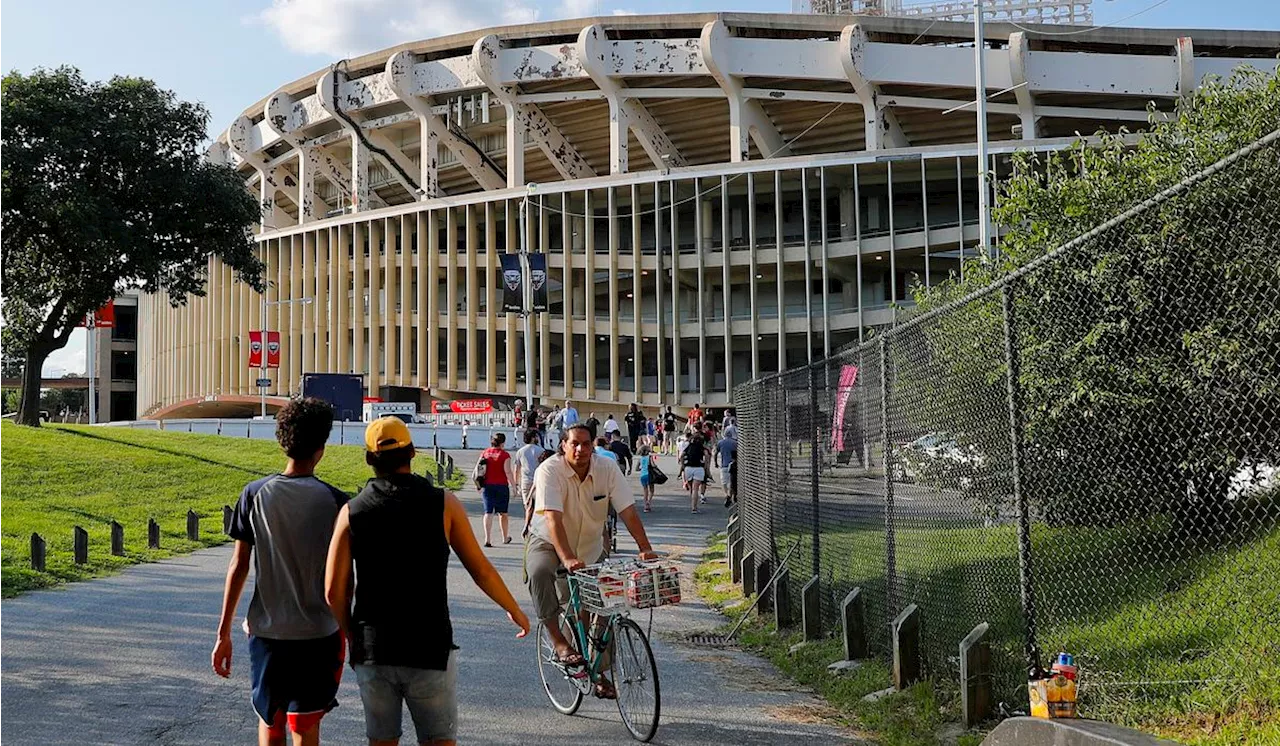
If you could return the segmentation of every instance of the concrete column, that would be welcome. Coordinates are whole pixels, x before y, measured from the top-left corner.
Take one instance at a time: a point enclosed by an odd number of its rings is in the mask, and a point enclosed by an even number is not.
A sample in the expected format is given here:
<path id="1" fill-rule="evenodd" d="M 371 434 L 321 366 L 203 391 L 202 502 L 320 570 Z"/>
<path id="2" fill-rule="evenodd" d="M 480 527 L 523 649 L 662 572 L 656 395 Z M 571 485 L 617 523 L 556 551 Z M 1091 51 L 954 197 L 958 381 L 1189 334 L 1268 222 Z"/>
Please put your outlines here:
<path id="1" fill-rule="evenodd" d="M 429 371 L 429 349 L 431 342 L 431 331 L 436 327 L 436 316 L 431 302 L 432 284 L 435 276 L 428 270 L 436 258 L 432 250 L 430 213 L 424 209 L 416 214 L 417 240 L 418 251 L 414 258 L 417 281 L 417 307 L 416 326 L 418 347 L 416 351 L 417 373 L 414 379 L 414 385 L 423 388 L 429 387 L 430 375 Z"/>
<path id="2" fill-rule="evenodd" d="M 396 379 L 400 385 L 412 385 L 412 353 L 413 305 L 414 301 L 413 288 L 415 257 L 413 250 L 413 237 L 416 224 L 416 215 L 410 214 L 399 217 L 402 252 L 399 257 L 400 267 L 400 305 L 398 335 L 399 333 L 399 362 L 397 368 Z"/>
<path id="3" fill-rule="evenodd" d="M 328 341 L 330 296 L 330 270 L 329 266 L 330 238 L 329 228 L 316 231 L 315 281 L 316 285 L 315 299 L 312 308 L 312 316 L 315 329 L 315 338 L 314 371 L 329 372 L 333 370 L 331 363 L 331 346 Z"/>
<path id="4" fill-rule="evenodd" d="M 374 219 L 369 222 L 368 292 L 369 296 L 368 313 L 369 334 L 367 356 L 368 371 L 367 384 L 368 396 L 375 397 L 379 396 L 382 382 L 382 358 L 384 341 L 381 337 L 384 316 L 382 303 L 383 285 L 382 273 L 383 249 L 386 237 L 385 230 L 385 219 Z"/>
<path id="5" fill-rule="evenodd" d="M 396 253 L 396 245 L 402 239 L 400 221 L 398 217 L 390 217 L 381 222 L 384 231 L 383 278 L 384 284 L 382 314 L 384 340 L 383 345 L 383 366 L 385 373 L 382 382 L 389 385 L 397 381 L 397 371 L 399 359 L 398 330 L 400 315 L 396 307 L 399 296 L 399 274 L 397 264 L 399 258 Z"/>
<path id="6" fill-rule="evenodd" d="M 585 234 L 585 280 L 584 285 L 585 307 L 585 348 L 583 352 L 586 375 L 586 398 L 595 399 L 597 395 L 595 387 L 596 374 L 595 355 L 596 338 L 595 315 L 595 289 L 594 285 L 596 240 L 593 229 L 594 221 L 590 219 L 593 207 L 590 191 L 584 191 L 584 204 L 583 215 L 588 217 L 581 222 L 583 229 L 580 233 Z"/>
<path id="7" fill-rule="evenodd" d="M 368 373 L 368 368 L 365 347 L 364 332 L 368 319 L 364 298 L 367 293 L 366 270 L 367 260 L 364 254 L 364 246 L 368 238 L 368 223 L 358 222 L 352 226 L 353 239 L 352 272 L 353 299 L 351 309 L 351 325 L 353 330 L 352 345 L 352 363 L 350 371 L 360 373 Z"/>
<path id="8" fill-rule="evenodd" d="M 457 208 L 446 208 L 446 245 L 443 250 L 445 265 L 446 292 L 446 363 L 445 388 L 456 391 L 458 366 L 457 353 L 458 329 L 458 307 L 460 300 L 458 289 L 458 253 L 457 249 L 458 229 Z"/>
<path id="9" fill-rule="evenodd" d="M 488 270 L 487 284 L 485 288 L 487 309 L 486 318 L 487 343 L 485 352 L 486 358 L 487 389 L 491 392 L 497 392 L 497 368 L 498 352 L 496 343 L 501 300 L 498 290 L 500 273 L 497 246 L 497 235 L 496 216 L 493 202 L 486 202 L 484 212 L 484 226 L 486 253 L 484 260 Z"/>
<path id="10" fill-rule="evenodd" d="M 609 319 L 610 381 L 610 402 L 619 402 L 620 354 L 618 341 L 619 331 L 619 307 L 621 302 L 618 279 L 619 263 L 619 240 L 617 220 L 616 194 L 614 187 L 609 187 L 607 203 L 608 215 L 608 275 Z"/>
<path id="11" fill-rule="evenodd" d="M 477 362 L 479 350 L 477 348 L 476 329 L 478 325 L 479 288 L 478 245 L 478 236 L 474 208 L 471 204 L 461 208 L 464 224 L 465 253 L 466 257 L 465 277 L 466 295 L 465 301 L 466 313 L 465 345 L 466 383 L 468 391 L 475 391 L 478 383 L 477 372 Z"/>
<path id="12" fill-rule="evenodd" d="M 840 236 L 842 242 L 855 239 L 856 223 L 856 207 L 854 190 L 852 186 L 842 186 L 839 190 L 839 206 Z"/>
<path id="13" fill-rule="evenodd" d="M 425 345 L 426 370 L 422 372 L 424 385 L 433 388 L 439 385 L 439 357 L 438 353 L 440 333 L 439 293 L 438 288 L 440 252 L 439 231 L 440 210 L 432 210 L 427 215 L 426 222 L 425 251 L 419 258 L 420 262 L 425 264 L 426 302 L 425 308 L 420 308 L 419 313 L 420 343 Z M 421 335 L 425 332 L 425 338 Z"/>

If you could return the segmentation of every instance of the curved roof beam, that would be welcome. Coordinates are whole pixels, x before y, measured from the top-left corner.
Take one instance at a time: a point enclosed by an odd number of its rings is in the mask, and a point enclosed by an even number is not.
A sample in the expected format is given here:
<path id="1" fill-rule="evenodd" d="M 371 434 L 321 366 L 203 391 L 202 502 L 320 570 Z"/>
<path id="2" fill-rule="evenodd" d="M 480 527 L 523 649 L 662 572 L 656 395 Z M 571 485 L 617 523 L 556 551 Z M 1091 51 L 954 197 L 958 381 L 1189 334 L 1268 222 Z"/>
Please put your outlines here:
<path id="1" fill-rule="evenodd" d="M 628 171 L 628 131 L 634 131 L 638 140 L 655 167 L 669 166 L 678 167 L 686 165 L 686 161 L 659 124 L 639 100 L 629 97 L 627 88 L 611 77 L 614 45 L 607 37 L 605 28 L 598 23 L 581 30 L 577 42 L 578 58 L 583 68 L 607 98 L 610 108 L 610 172 L 616 174 Z"/>
<path id="2" fill-rule="evenodd" d="M 299 204 L 297 182 L 282 165 L 272 165 L 264 152 L 252 150 L 252 135 L 254 126 L 247 116 L 241 116 L 234 121 L 227 131 L 228 148 L 255 170 L 259 177 L 259 197 L 263 230 L 286 227 L 294 222 L 278 203 L 277 194 L 283 194 Z"/>
<path id="3" fill-rule="evenodd" d="M 417 94 L 418 86 L 415 79 L 418 70 L 415 54 L 401 50 L 388 59 L 385 72 L 390 89 L 417 115 L 421 129 L 422 153 L 420 157 L 423 189 L 431 196 L 440 196 L 437 168 L 438 145 L 442 144 L 455 154 L 459 162 L 485 191 L 501 189 L 506 186 L 506 177 L 497 166 L 475 143 L 456 132 L 438 115 L 433 113 L 430 99 Z"/>
<path id="4" fill-rule="evenodd" d="M 518 101 L 518 82 L 510 85 L 503 83 L 498 63 L 502 52 L 501 40 L 495 35 L 486 35 L 474 43 L 471 59 L 476 74 L 504 106 L 506 113 L 507 186 L 512 188 L 524 186 L 524 137 L 527 132 L 563 178 L 569 180 L 591 177 L 596 175 L 592 168 L 554 124 L 548 120 L 537 105 Z"/>
<path id="5" fill-rule="evenodd" d="M 375 155 L 387 165 L 389 173 L 417 200 L 426 199 L 425 191 L 409 175 L 418 169 L 411 159 L 406 155 L 379 130 L 360 127 L 365 116 L 359 112 L 390 96 L 382 75 L 374 75 L 352 80 L 335 68 L 322 75 L 316 85 L 316 95 L 319 105 L 331 116 L 335 117 L 350 136 L 352 147 L 352 204 L 356 211 L 367 210 L 375 196 L 369 181 L 370 158 Z"/>
<path id="6" fill-rule="evenodd" d="M 333 207 L 320 196 L 317 186 L 317 176 L 322 176 L 332 184 L 339 195 L 339 204 L 349 204 L 351 189 L 350 169 L 322 146 L 310 143 L 290 128 L 291 115 L 294 104 L 293 96 L 283 91 L 276 91 L 264 104 L 264 121 L 270 130 L 294 148 L 298 156 L 299 190 L 301 197 L 300 222 L 306 223 L 321 218 Z"/>
<path id="7" fill-rule="evenodd" d="M 864 29 L 858 24 L 852 24 L 842 30 L 838 46 L 841 64 L 849 81 L 859 98 L 864 112 L 864 149 L 869 150 L 905 147 L 909 144 L 896 115 L 886 102 L 881 102 L 879 89 L 863 71 L 867 39 Z"/>
<path id="8" fill-rule="evenodd" d="M 1020 31 L 1010 34 L 1008 42 L 1008 56 L 1012 86 L 1017 103 L 1023 139 L 1033 139 L 1038 137 L 1038 118 L 1035 113 L 1035 104 L 1027 74 L 1027 62 L 1029 54 L 1029 42 L 1024 32 Z"/>
<path id="9" fill-rule="evenodd" d="M 730 162 L 741 162 L 749 159 L 749 137 L 766 158 L 791 155 L 791 149 L 768 117 L 758 100 L 744 98 L 742 79 L 729 73 L 731 69 L 727 58 L 731 35 L 723 21 L 718 20 L 705 24 L 700 37 L 700 48 L 703 64 L 725 93 L 729 103 L 730 117 Z"/>

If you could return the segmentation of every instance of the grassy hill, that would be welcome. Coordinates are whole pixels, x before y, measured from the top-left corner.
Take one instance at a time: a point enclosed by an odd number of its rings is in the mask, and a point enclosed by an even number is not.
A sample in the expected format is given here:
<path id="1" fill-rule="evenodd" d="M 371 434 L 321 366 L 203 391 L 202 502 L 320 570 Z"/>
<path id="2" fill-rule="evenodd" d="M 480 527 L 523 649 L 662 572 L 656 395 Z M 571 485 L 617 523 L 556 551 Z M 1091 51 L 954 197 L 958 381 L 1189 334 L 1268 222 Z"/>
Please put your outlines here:
<path id="1" fill-rule="evenodd" d="M 6 421 L 0 428 L 0 502 L 2 593 L 7 598 L 28 590 L 99 575 L 129 564 L 151 561 L 228 541 L 222 531 L 222 507 L 234 504 L 246 482 L 282 469 L 286 461 L 276 442 L 207 435 L 101 427 L 49 425 L 39 428 L 20 427 Z M 330 446 L 316 474 L 353 496 L 371 475 L 360 446 Z M 32 532 L 38 532 L 47 542 L 46 573 L 31 571 L 29 545 Z M 80 566 L 73 563 L 73 526 L 82 526 L 89 535 L 89 563 Z M 124 526 L 125 557 L 110 556 L 110 523 L 114 519 Z M 146 529 L 148 518 L 155 518 L 161 529 L 161 550 L 147 550 Z M 186 539 L 186 515 L 189 508 L 201 516 L 199 542 Z M 432 460 L 421 454 L 414 462 L 417 473 L 436 468 Z"/>

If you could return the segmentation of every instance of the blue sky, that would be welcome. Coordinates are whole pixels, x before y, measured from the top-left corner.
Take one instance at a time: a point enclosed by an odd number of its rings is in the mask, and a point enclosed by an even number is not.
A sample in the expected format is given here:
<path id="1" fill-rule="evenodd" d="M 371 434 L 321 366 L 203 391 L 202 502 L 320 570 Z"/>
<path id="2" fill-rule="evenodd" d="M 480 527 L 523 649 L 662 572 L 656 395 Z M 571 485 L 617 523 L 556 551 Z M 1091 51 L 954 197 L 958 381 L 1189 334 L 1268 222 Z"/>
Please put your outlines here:
<path id="1" fill-rule="evenodd" d="M 184 99 L 202 101 L 212 113 L 211 132 L 221 130 L 244 109 L 286 83 L 317 70 L 339 58 L 384 48 L 400 42 L 496 24 L 643 11 L 664 13 L 725 10 L 779 12 L 790 10 L 790 0 L 427 0 L 228 0 L 219 3 L 146 0 L 123 2 L 79 0 L 5 0 L 0 18 L 0 66 L 5 72 L 66 64 L 77 66 L 88 79 L 100 79 L 119 74 L 149 77 Z M 1280 2 L 1273 0 L 1170 0 L 1124 23 L 1133 26 L 1280 30 Z M 1154 4 L 1157 0 L 1094 0 L 1095 24 L 1111 23 Z M 83 335 L 78 331 L 68 347 L 52 356 L 45 370 L 53 374 L 84 369 Z"/>

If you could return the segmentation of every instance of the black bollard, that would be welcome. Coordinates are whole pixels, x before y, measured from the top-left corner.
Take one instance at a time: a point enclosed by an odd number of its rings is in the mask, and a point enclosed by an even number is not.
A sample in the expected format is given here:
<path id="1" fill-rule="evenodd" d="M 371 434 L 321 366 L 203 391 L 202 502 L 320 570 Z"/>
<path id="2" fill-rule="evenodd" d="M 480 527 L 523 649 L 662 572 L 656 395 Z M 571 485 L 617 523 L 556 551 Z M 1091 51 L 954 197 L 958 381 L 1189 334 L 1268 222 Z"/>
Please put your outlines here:
<path id="1" fill-rule="evenodd" d="M 119 522 L 112 520 L 110 525 L 111 529 L 111 554 L 114 556 L 124 556 L 124 534 L 123 527 Z"/>
<path id="2" fill-rule="evenodd" d="M 30 541 L 30 551 L 31 569 L 40 572 L 45 572 L 46 546 L 46 541 L 37 533 L 32 533 Z"/>
<path id="3" fill-rule="evenodd" d="M 73 530 L 73 542 L 74 560 L 76 564 L 85 564 L 88 560 L 88 534 L 81 526 L 75 526 Z"/>
<path id="4" fill-rule="evenodd" d="M 149 518 L 148 525 L 148 549 L 160 549 L 160 529 L 158 524 L 153 518 Z"/>

